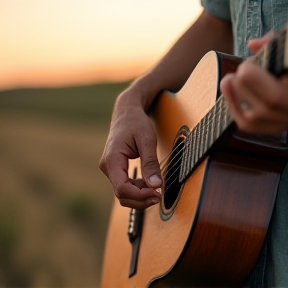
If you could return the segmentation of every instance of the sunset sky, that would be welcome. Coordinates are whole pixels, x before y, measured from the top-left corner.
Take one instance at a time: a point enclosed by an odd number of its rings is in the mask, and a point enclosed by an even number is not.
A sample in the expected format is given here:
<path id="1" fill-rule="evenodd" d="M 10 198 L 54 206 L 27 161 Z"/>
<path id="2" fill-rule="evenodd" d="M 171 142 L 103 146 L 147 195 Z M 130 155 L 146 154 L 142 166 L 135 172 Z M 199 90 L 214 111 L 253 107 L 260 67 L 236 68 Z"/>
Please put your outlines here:
<path id="1" fill-rule="evenodd" d="M 0 89 L 28 86 L 66 85 L 103 81 L 126 80 L 134 77 L 140 74 L 159 59 L 178 37 L 195 19 L 201 11 L 200 0 L 90 0 L 0 0 Z"/>

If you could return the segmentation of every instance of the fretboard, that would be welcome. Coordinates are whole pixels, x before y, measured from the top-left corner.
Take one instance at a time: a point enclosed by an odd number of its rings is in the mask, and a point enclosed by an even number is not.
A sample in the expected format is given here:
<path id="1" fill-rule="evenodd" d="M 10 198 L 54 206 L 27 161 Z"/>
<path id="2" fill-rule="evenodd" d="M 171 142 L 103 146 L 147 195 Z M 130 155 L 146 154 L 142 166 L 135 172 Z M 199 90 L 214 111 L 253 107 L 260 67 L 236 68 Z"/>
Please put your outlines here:
<path id="1" fill-rule="evenodd" d="M 216 142 L 232 124 L 233 120 L 224 96 L 222 94 L 217 100 L 213 107 L 191 131 L 184 141 L 184 150 L 183 152 L 179 178 L 179 182 L 183 183 L 187 178 L 195 169 L 200 162 L 209 154 L 210 149 L 214 146 Z M 278 32 L 268 44 L 258 53 L 252 58 L 252 60 L 276 76 L 282 75 L 287 69 L 288 64 L 286 28 Z"/>

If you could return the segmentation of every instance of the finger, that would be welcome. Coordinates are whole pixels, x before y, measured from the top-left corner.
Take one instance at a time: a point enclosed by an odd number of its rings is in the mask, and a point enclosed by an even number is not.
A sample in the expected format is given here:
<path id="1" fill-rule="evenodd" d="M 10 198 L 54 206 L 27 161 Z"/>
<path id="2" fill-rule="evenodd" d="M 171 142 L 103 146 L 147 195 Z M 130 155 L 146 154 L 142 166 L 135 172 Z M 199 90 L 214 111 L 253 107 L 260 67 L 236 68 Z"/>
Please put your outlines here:
<path id="1" fill-rule="evenodd" d="M 133 209 L 143 210 L 160 202 L 160 199 L 156 197 L 152 198 L 145 199 L 144 201 L 137 201 L 129 199 L 122 199 L 119 201 L 122 206 L 126 207 L 135 208 Z"/>
<path id="2" fill-rule="evenodd" d="M 131 179 L 131 183 L 136 186 L 140 189 L 144 188 L 148 188 L 148 187 L 145 181 L 141 178 L 136 178 L 138 179 Z"/>
<path id="3" fill-rule="evenodd" d="M 114 189 L 115 196 L 118 198 L 128 198 L 129 196 L 136 200 L 143 200 L 139 192 L 141 188 L 145 187 L 146 183 L 142 183 L 145 181 L 141 181 L 134 179 L 130 179 L 128 176 L 128 160 L 126 156 L 119 152 L 115 153 L 111 153 L 111 152 L 103 155 L 100 161 L 99 167 L 109 179 Z"/>
<path id="4" fill-rule="evenodd" d="M 257 123 L 253 117 L 255 114 L 255 107 L 260 110 L 258 101 L 251 92 L 246 86 L 242 85 L 240 81 L 237 78 L 236 74 L 231 74 L 224 78 L 221 83 L 221 89 L 227 102 L 233 119 L 236 123 L 238 128 L 239 129 L 248 133 L 252 133 L 255 132 L 255 125 L 257 128 Z M 247 103 L 247 109 L 243 110 L 242 106 L 243 103 Z"/>
<path id="5" fill-rule="evenodd" d="M 162 183 L 160 168 L 160 167 L 157 156 L 156 151 L 157 142 L 155 134 L 153 135 L 147 133 L 146 135 L 141 135 L 141 139 L 139 139 L 140 143 L 138 147 L 139 152 L 141 160 L 141 167 L 142 175 L 146 182 L 149 187 L 155 187 L 153 188 L 161 187 Z"/>
<path id="6" fill-rule="evenodd" d="M 248 41 L 248 47 L 254 54 L 256 53 L 271 40 L 275 32 L 271 31 L 264 36 L 260 38 L 251 40 Z"/>
<path id="7" fill-rule="evenodd" d="M 114 188 L 123 183 L 127 182 L 129 180 L 128 173 L 128 160 L 126 156 L 119 152 L 114 153 L 106 147 L 103 155 L 100 161 L 99 166 L 102 171 L 110 180 L 111 181 Z"/>
<path id="8" fill-rule="evenodd" d="M 287 114 L 288 104 L 287 90 L 288 86 L 287 83 L 283 82 L 276 78 L 265 70 L 257 65 L 253 63 L 245 63 L 240 66 L 236 74 L 236 78 L 239 83 L 243 86 L 245 86 L 247 90 L 251 91 L 252 95 L 257 98 L 257 102 L 265 106 L 267 110 L 273 112 L 274 110 L 278 113 L 283 113 Z"/>
<path id="9" fill-rule="evenodd" d="M 144 188 L 140 189 L 136 186 L 131 183 L 127 183 L 120 187 L 119 188 L 118 193 L 118 197 L 119 201 L 122 206 L 134 208 L 139 209 L 145 209 L 150 206 L 154 205 L 160 202 L 161 198 L 161 193 L 155 189 L 153 188 Z"/>
<path id="10" fill-rule="evenodd" d="M 142 201 L 148 199 L 146 198 L 154 197 L 161 198 L 161 189 L 149 188 L 151 187 L 144 188 L 140 188 L 134 185 L 130 179 L 129 181 L 123 184 L 122 184 L 115 189 L 115 195 L 116 195 L 118 199 L 129 199 L 137 201 Z"/>
<path id="11" fill-rule="evenodd" d="M 262 127 L 264 124 L 263 120 L 267 120 L 273 116 L 267 112 L 267 108 L 261 99 L 255 95 L 251 89 L 244 84 L 242 82 L 241 78 L 237 77 L 237 72 L 234 77 L 231 77 L 230 82 L 230 92 L 228 92 L 226 98 L 228 102 L 232 116 L 237 125 L 239 129 L 246 132 L 253 133 L 259 132 L 259 127 L 262 131 Z"/>
<path id="12" fill-rule="evenodd" d="M 144 180 L 138 179 L 130 179 L 128 176 L 128 160 L 124 155 L 118 154 L 119 155 L 112 158 L 115 158 L 111 166 L 110 160 L 106 165 L 108 173 L 108 176 L 111 182 L 114 189 L 114 192 L 117 198 L 122 199 L 129 199 L 138 201 L 142 201 L 150 197 L 161 197 L 155 188 L 148 188 Z"/>
<path id="13" fill-rule="evenodd" d="M 154 188 L 148 187 L 144 179 L 130 179 L 132 184 L 139 188 L 140 190 L 139 194 L 143 194 L 144 195 L 140 195 L 141 199 L 145 199 L 149 197 L 157 197 L 161 198 L 162 194 L 162 189 L 160 188 Z"/>
<path id="14" fill-rule="evenodd" d="M 149 190 L 152 189 L 151 191 L 156 191 L 157 192 L 156 194 L 153 192 L 153 195 L 156 195 L 160 197 L 161 197 L 162 190 L 161 188 L 163 187 L 148 187 L 146 181 L 144 179 L 140 178 L 138 179 L 130 179 L 132 184 L 136 186 L 140 189 L 148 188 Z M 160 193 L 160 196 L 159 195 Z"/>
<path id="15" fill-rule="evenodd" d="M 250 88 L 246 86 L 241 77 L 237 77 L 237 73 L 232 75 L 227 75 L 221 83 L 221 89 L 227 101 L 233 118 L 240 130 L 250 133 L 271 134 L 279 133 L 285 129 L 288 121 L 285 108 L 281 114 L 277 109 L 272 109 L 262 100 L 260 96 L 255 94 Z M 241 108 L 241 102 L 244 101 L 248 103 L 248 109 L 244 111 Z"/>

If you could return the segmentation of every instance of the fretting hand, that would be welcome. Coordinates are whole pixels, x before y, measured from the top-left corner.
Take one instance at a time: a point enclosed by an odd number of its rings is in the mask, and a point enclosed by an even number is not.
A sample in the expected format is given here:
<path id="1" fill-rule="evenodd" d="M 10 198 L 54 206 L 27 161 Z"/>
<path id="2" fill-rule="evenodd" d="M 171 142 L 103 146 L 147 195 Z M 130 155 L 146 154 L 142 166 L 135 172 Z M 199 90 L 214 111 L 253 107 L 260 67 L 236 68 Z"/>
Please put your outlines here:
<path id="1" fill-rule="evenodd" d="M 288 127 L 288 76 L 286 75 L 280 78 L 276 78 L 261 67 L 249 60 L 239 65 L 236 73 L 226 75 L 221 82 L 221 89 L 228 103 L 232 115 L 239 129 L 245 132 L 251 133 L 266 134 L 274 135 L 281 132 Z M 248 46 L 254 54 L 258 51 L 271 39 L 271 32 L 264 37 L 254 40 L 249 41 Z"/>

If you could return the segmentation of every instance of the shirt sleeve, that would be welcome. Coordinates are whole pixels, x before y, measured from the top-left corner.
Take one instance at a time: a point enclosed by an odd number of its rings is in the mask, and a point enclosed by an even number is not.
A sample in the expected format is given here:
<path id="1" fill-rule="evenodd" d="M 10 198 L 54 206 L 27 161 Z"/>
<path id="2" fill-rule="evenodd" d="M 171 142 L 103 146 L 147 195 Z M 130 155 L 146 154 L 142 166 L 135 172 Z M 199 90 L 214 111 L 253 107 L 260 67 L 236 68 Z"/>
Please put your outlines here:
<path id="1" fill-rule="evenodd" d="M 230 10 L 230 0 L 201 0 L 201 3 L 205 11 L 206 12 L 211 15 L 217 18 L 219 18 L 223 20 L 231 21 Z"/>

